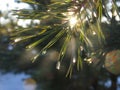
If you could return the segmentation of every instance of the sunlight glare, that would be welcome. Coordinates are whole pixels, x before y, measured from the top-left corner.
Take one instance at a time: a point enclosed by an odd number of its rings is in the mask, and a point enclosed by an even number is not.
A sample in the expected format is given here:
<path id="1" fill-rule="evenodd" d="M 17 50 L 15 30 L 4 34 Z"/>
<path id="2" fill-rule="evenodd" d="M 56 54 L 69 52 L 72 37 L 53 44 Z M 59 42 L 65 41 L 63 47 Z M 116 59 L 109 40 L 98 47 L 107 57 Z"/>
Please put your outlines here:
<path id="1" fill-rule="evenodd" d="M 69 21 L 70 25 L 71 29 L 72 28 L 76 25 L 77 21 L 77 17 L 71 17 Z"/>

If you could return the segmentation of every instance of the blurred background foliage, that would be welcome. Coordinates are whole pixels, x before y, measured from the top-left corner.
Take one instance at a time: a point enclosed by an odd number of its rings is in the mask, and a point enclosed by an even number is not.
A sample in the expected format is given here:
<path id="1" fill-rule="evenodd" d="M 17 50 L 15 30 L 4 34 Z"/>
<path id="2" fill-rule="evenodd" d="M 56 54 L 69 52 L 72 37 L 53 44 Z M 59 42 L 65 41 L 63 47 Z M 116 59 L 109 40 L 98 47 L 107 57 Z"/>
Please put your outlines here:
<path id="1" fill-rule="evenodd" d="M 47 7 L 51 2 L 55 2 L 57 1 L 60 2 L 56 5 L 59 5 L 64 0 L 58 1 L 60 0 L 35 0 L 33 3 L 33 0 L 21 0 L 28 3 L 30 6 L 31 10 L 28 10 L 24 9 L 23 11 L 23 15 L 27 15 L 29 16 L 21 17 L 22 13 L 18 14 L 20 13 L 17 14 L 21 16 L 18 18 L 27 19 L 32 19 L 29 24 L 28 24 L 24 27 L 18 25 L 17 20 L 15 20 L 10 17 L 9 18 L 10 12 L 6 12 L 6 14 L 2 12 L 0 14 L 0 21 L 1 19 L 0 26 L 0 69 L 2 73 L 6 73 L 13 72 L 16 74 L 23 72 L 30 75 L 36 81 L 38 85 L 36 89 L 37 90 L 81 90 L 116 90 L 119 85 L 117 79 L 120 75 L 115 75 L 111 73 L 106 70 L 103 64 L 104 64 L 105 57 L 99 57 L 99 56 L 94 60 L 92 64 L 90 64 L 87 62 L 83 61 L 83 66 L 81 70 L 77 71 L 77 66 L 74 66 L 73 71 L 71 78 L 65 77 L 66 73 L 68 70 L 71 58 L 70 59 L 69 55 L 65 55 L 63 62 L 61 62 L 61 66 L 60 70 L 56 70 L 56 64 L 58 64 L 57 59 L 59 55 L 60 47 L 63 44 L 59 39 L 56 44 L 51 47 L 46 53 L 46 51 L 42 52 L 43 54 L 38 57 L 36 61 L 32 64 L 31 59 L 32 58 L 51 40 L 50 38 L 53 38 L 57 32 L 55 32 L 54 33 L 55 29 L 61 30 L 61 26 L 58 25 L 61 24 L 61 18 L 65 17 L 60 15 L 60 18 L 56 18 L 51 16 L 55 13 L 50 13 L 50 17 L 44 16 L 46 15 Z M 116 20 L 116 16 L 112 15 L 112 17 L 110 17 L 109 22 L 103 22 L 101 23 L 102 29 L 101 29 L 104 35 L 106 40 L 106 44 L 100 43 L 96 39 L 96 37 L 90 35 L 89 38 L 93 38 L 91 40 L 94 46 L 92 50 L 92 51 L 96 51 L 99 47 L 101 50 L 101 45 L 103 51 L 108 52 L 112 50 L 120 49 L 120 20 Z M 47 40 L 45 41 L 40 45 L 36 47 L 29 50 L 27 49 L 26 51 L 25 46 L 27 46 L 34 41 L 38 40 L 44 36 L 40 36 L 39 32 L 42 33 L 41 31 L 42 29 L 43 33 L 46 28 L 50 31 Z M 16 36 L 21 38 L 24 40 L 15 44 L 11 41 L 11 36 L 13 41 L 17 38 L 13 38 Z M 66 8 L 65 6 L 57 8 L 61 11 L 58 12 L 67 12 L 65 8 Z M 28 37 L 21 37 L 22 36 L 36 35 L 38 34 L 39 35 L 34 37 L 36 38 L 28 39 L 30 38 Z M 82 58 L 86 58 L 86 52 L 83 51 Z M 43 21 L 36 23 L 36 17 L 38 20 L 38 18 L 43 20 Z M 39 15 L 34 18 L 32 17 L 38 14 L 35 13 L 41 13 L 39 14 L 42 15 L 42 18 Z M 102 17 L 106 16 L 108 19 L 109 15 L 107 17 L 105 12 L 103 12 Z M 4 18 L 4 22 L 6 20 L 7 23 L 2 22 L 2 18 Z M 111 82 L 111 85 L 106 84 L 107 82 Z M 104 1 L 102 2 L 106 3 L 110 0 L 106 0 L 106 2 Z M 118 7 L 118 12 L 120 12 L 120 7 Z M 71 0 L 66 0 L 67 3 L 71 1 Z M 119 2 L 120 4 L 119 0 L 115 0 L 115 2 Z M 53 7 L 52 6 L 53 10 L 57 10 Z M 20 2 L 16 0 L 16 2 L 20 3 L 22 2 Z M 53 30 L 53 28 L 50 28 L 54 26 L 54 31 Z M 82 2 L 82 0 L 78 1 Z M 67 7 L 69 7 L 69 3 L 68 5 Z M 62 36 L 65 37 L 66 35 Z M 17 12 L 16 9 L 15 12 Z M 23 32 L 25 33 L 20 33 Z"/>

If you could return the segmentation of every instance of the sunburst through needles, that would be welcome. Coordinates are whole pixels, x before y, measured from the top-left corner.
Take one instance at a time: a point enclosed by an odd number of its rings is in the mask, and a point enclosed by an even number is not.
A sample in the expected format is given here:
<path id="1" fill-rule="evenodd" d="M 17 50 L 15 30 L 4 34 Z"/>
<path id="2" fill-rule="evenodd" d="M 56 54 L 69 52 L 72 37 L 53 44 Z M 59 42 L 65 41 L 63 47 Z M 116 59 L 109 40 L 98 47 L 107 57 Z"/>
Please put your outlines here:
<path id="1" fill-rule="evenodd" d="M 11 39 L 14 40 L 14 43 L 17 43 L 21 41 L 27 41 L 25 40 L 36 38 L 36 37 L 39 38 L 38 40 L 34 41 L 30 44 L 25 47 L 28 49 L 28 50 L 41 45 L 39 44 L 44 43 L 45 44 L 37 55 L 31 59 L 33 63 L 40 55 L 42 55 L 46 54 L 48 49 L 52 47 L 54 44 L 58 43 L 57 41 L 62 39 L 62 43 L 61 48 L 59 52 L 58 61 L 56 68 L 59 70 L 61 66 L 61 63 L 66 53 L 72 53 L 70 54 L 71 56 L 70 65 L 68 70 L 66 76 L 70 75 L 71 76 L 73 68 L 74 65 L 78 65 L 77 66 L 78 71 L 81 67 L 82 69 L 82 64 L 83 60 L 82 53 L 84 50 L 91 53 L 89 48 L 92 47 L 93 47 L 93 45 L 90 38 L 88 37 L 96 36 L 99 42 L 100 41 L 101 42 L 105 40 L 105 38 L 101 30 L 101 25 L 100 27 L 101 20 L 103 13 L 103 9 L 105 9 L 101 6 L 106 6 L 105 3 L 102 2 L 102 0 L 61 0 L 63 1 L 54 0 L 54 1 L 47 5 L 43 6 L 43 9 L 45 10 L 29 10 L 25 9 L 21 10 L 15 10 L 15 15 L 18 15 L 18 18 L 23 19 L 36 19 L 40 20 L 40 24 L 35 26 L 36 25 L 32 25 L 34 26 L 23 29 L 23 28 L 15 33 L 14 33 L 10 36 L 14 37 Z M 35 0 L 23 0 L 24 2 L 28 2 L 37 5 L 42 5 L 38 2 L 33 1 Z M 117 13 L 116 5 L 113 1 L 112 3 L 115 9 Z M 22 33 L 26 33 L 29 32 L 31 33 L 30 35 L 25 35 Z M 90 59 L 87 61 L 91 63 L 93 62 L 91 61 L 89 61 Z M 35 32 L 36 33 L 32 33 L 30 32 Z M 19 36 L 19 37 L 16 36 L 20 35 Z M 89 54 L 88 58 L 90 56 Z M 44 42 L 48 41 L 45 43 Z M 89 27 L 89 31 L 88 29 Z"/>

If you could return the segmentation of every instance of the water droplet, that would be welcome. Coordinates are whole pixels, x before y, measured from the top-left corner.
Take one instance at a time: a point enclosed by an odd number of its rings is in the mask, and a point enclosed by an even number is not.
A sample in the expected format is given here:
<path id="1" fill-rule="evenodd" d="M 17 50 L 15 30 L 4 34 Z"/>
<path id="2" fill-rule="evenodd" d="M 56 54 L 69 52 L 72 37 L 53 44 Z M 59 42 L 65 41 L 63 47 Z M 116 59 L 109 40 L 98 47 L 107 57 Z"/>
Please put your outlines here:
<path id="1" fill-rule="evenodd" d="M 65 53 L 62 52 L 61 54 L 63 55 Z"/>
<path id="2" fill-rule="evenodd" d="M 92 63 L 92 59 L 90 58 L 86 60 L 88 61 L 87 62 L 90 64 Z"/>
<path id="3" fill-rule="evenodd" d="M 59 71 L 60 67 L 60 61 L 58 61 L 56 66 L 56 70 L 57 68 Z"/>
<path id="4" fill-rule="evenodd" d="M 51 9 L 47 10 L 49 12 L 52 10 L 49 10 Z"/>
<path id="5" fill-rule="evenodd" d="M 83 46 L 80 46 L 80 50 L 83 51 L 84 50 Z"/>
<path id="6" fill-rule="evenodd" d="M 76 58 L 74 56 L 72 62 L 75 63 L 76 63 Z"/>
<path id="7" fill-rule="evenodd" d="M 104 56 L 105 54 L 106 53 L 101 54 Z"/>
<path id="8" fill-rule="evenodd" d="M 42 55 L 44 55 L 48 52 L 45 50 L 43 52 L 42 50 Z"/>
<path id="9" fill-rule="evenodd" d="M 33 61 L 37 59 L 38 55 L 34 57 L 33 60 Z"/>
<path id="10" fill-rule="evenodd" d="M 28 49 L 32 48 L 30 45 L 25 48 Z"/>
<path id="11" fill-rule="evenodd" d="M 96 35 L 96 32 L 95 31 L 91 32 L 94 34 L 92 35 Z"/>
<path id="12" fill-rule="evenodd" d="M 93 58 L 85 58 L 84 61 L 88 62 L 90 64 L 93 62 L 92 59 Z"/>
<path id="13" fill-rule="evenodd" d="M 18 42 L 23 39 L 20 38 L 18 38 L 14 40 L 14 42 Z"/>
<path id="14" fill-rule="evenodd" d="M 98 17 L 97 16 L 95 12 L 93 13 L 94 17 Z"/>
<path id="15" fill-rule="evenodd" d="M 87 58 L 84 58 L 84 61 L 87 61 Z"/>

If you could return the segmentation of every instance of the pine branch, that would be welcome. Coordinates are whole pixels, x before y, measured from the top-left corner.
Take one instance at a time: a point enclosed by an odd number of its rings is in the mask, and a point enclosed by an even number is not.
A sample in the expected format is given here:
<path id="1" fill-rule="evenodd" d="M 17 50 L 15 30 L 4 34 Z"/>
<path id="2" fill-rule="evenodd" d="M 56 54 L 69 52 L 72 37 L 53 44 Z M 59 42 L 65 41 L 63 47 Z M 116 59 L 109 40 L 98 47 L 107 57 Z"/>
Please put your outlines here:
<path id="1" fill-rule="evenodd" d="M 106 2 L 102 0 L 50 0 L 43 0 L 45 1 L 37 0 L 21 0 L 27 3 L 31 3 L 36 5 L 38 8 L 38 9 L 34 10 L 29 10 L 25 9 L 21 10 L 16 10 L 14 11 L 14 15 L 18 15 L 18 18 L 21 19 L 32 19 L 32 20 L 36 19 L 40 20 L 40 25 L 37 26 L 38 29 L 42 29 L 44 30 L 39 32 L 39 33 L 28 36 L 19 36 L 21 37 L 19 41 L 25 40 L 27 39 L 34 38 L 37 36 L 41 37 L 40 38 L 27 46 L 28 49 L 31 49 L 41 44 L 41 43 L 46 41 L 50 36 L 54 36 L 41 50 L 33 59 L 33 61 L 37 59 L 43 53 L 41 52 L 46 51 L 55 44 L 60 39 L 62 39 L 63 40 L 63 44 L 61 47 L 59 55 L 58 61 L 60 64 L 62 60 L 65 55 L 66 51 L 68 47 L 68 44 L 71 39 L 75 38 L 75 43 L 77 50 L 75 48 L 73 52 L 74 52 L 72 59 L 77 53 L 77 69 L 82 68 L 82 62 L 84 62 L 83 58 L 81 54 L 83 51 L 87 51 L 87 53 L 99 53 L 93 49 L 95 47 L 93 41 L 94 40 L 100 41 L 98 42 L 101 43 L 105 44 L 105 37 L 101 29 L 102 18 L 105 16 L 108 20 L 111 19 L 112 19 L 108 13 L 109 12 L 106 6 L 108 5 L 106 4 L 111 2 L 104 3 Z M 17 31 L 18 32 L 12 34 L 14 40 L 15 38 L 16 40 L 16 36 L 21 34 L 25 32 L 29 32 L 35 29 L 36 28 L 32 28 L 32 29 L 28 27 L 28 28 L 23 30 Z M 74 69 L 72 69 L 76 62 L 75 60 L 74 62 L 70 62 L 70 66 L 66 75 L 67 77 L 70 73 L 70 77 L 71 77 L 72 71 Z M 116 12 L 120 19 L 119 11 L 117 7 L 116 2 L 113 0 L 112 5 L 113 12 Z M 91 57 L 93 55 L 91 54 L 90 54 L 91 56 L 87 55 L 85 56 L 87 57 Z M 88 62 L 92 62 L 92 59 L 89 59 Z M 62 37 L 66 37 L 65 38 L 64 41 Z M 82 51 L 80 48 L 81 46 L 83 49 Z M 112 14 L 113 15 L 115 13 L 112 13 Z M 43 7 L 41 8 L 38 7 Z M 51 30 L 48 29 L 50 28 Z M 73 44 L 72 42 L 71 45 Z M 101 48 L 100 46 L 99 49 Z"/>

